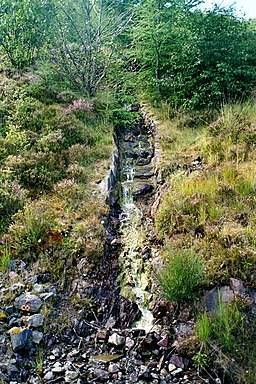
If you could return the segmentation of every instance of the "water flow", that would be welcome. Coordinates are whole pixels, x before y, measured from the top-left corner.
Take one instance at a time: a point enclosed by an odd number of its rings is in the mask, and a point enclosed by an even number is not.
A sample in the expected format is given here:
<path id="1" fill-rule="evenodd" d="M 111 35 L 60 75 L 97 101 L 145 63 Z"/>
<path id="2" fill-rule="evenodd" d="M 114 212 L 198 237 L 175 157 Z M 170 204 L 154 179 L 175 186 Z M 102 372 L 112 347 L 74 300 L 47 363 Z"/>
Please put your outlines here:
<path id="1" fill-rule="evenodd" d="M 122 214 L 122 226 L 123 237 L 122 242 L 124 246 L 122 256 L 124 264 L 125 272 L 129 274 L 128 279 L 129 282 L 132 287 L 134 298 L 142 314 L 141 319 L 134 324 L 134 328 L 144 329 L 148 332 L 153 329 L 153 315 L 146 307 L 147 303 L 149 300 L 149 294 L 146 290 L 148 282 L 146 274 L 143 271 L 143 261 L 141 257 L 141 251 L 146 235 L 143 225 L 143 214 L 137 206 L 134 201 L 132 192 L 134 180 L 135 171 L 133 163 L 127 162 L 123 169 L 123 175 L 126 176 L 126 180 L 122 182 L 122 193 L 123 197 Z"/>

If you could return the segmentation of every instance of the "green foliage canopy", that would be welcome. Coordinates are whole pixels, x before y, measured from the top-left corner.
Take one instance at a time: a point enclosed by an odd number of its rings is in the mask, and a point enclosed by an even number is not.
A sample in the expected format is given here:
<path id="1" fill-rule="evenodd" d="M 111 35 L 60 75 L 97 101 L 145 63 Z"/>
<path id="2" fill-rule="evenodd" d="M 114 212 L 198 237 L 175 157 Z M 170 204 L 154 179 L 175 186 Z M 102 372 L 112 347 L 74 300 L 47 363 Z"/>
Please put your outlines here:
<path id="1" fill-rule="evenodd" d="M 7 57 L 9 62 L 16 68 L 20 69 L 33 63 L 38 55 L 40 50 L 49 37 L 51 22 L 54 11 L 53 0 L 2 0 L 0 6 L 0 48 L 3 54 Z"/>

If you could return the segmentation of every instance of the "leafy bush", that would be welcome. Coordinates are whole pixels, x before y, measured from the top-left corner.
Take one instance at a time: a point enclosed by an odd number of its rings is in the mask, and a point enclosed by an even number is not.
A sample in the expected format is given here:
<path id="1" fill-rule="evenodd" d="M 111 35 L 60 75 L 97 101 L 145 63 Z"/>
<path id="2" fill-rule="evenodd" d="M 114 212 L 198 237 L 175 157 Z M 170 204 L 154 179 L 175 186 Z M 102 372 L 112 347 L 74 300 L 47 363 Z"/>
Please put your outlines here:
<path id="1" fill-rule="evenodd" d="M 203 264 L 195 255 L 192 249 L 179 249 L 181 250 L 176 250 L 164 264 L 163 269 L 158 273 L 158 278 L 164 294 L 167 299 L 174 302 L 181 302 L 185 300 L 193 299 L 198 292 L 202 285 L 204 268 Z"/>

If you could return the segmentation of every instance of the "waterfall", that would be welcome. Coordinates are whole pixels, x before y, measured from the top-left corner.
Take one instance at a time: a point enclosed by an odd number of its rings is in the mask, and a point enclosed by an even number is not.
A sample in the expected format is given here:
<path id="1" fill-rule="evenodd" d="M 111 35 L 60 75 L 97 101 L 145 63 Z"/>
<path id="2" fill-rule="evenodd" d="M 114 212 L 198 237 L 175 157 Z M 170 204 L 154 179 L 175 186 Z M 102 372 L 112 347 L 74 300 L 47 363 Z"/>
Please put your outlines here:
<path id="1" fill-rule="evenodd" d="M 153 315 L 147 307 L 152 295 L 147 289 L 149 285 L 147 281 L 149 278 L 145 272 L 141 252 L 147 238 L 147 234 L 144 225 L 145 218 L 143 213 L 134 200 L 133 191 L 136 184 L 136 165 L 134 160 L 124 158 L 121 168 L 122 179 L 121 184 L 121 207 L 122 211 L 121 216 L 121 221 L 122 241 L 123 249 L 119 259 L 120 266 L 122 271 L 120 280 L 125 282 L 125 286 L 120 293 L 136 302 L 141 312 L 141 319 L 132 326 L 135 328 L 144 329 L 148 332 L 154 328 Z M 144 150 L 140 141 L 138 144 L 139 151 Z M 127 295 L 127 284 L 130 288 Z"/>

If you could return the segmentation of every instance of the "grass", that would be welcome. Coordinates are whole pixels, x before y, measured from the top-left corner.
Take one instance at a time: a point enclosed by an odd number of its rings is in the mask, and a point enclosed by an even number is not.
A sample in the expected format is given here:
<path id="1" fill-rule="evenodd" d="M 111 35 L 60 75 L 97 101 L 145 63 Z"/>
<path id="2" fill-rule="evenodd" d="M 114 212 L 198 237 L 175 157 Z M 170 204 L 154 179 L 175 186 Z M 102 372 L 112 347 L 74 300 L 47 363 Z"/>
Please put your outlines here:
<path id="1" fill-rule="evenodd" d="M 211 288 L 229 284 L 230 278 L 241 279 L 247 288 L 255 288 L 256 262 L 255 246 L 256 242 L 255 190 L 256 182 L 256 108 L 255 99 L 247 102 L 223 106 L 222 110 L 217 114 L 213 113 L 203 120 L 195 113 L 194 118 L 185 113 L 183 117 L 169 109 L 167 105 L 160 112 L 161 160 L 165 181 L 170 187 L 163 195 L 155 220 L 159 240 L 163 243 L 163 261 L 172 243 L 172 255 L 179 254 L 181 250 L 193 248 L 195 254 L 200 256 L 204 266 L 204 288 Z M 255 324 L 249 313 L 239 307 L 236 302 L 226 306 L 220 301 L 216 313 L 210 316 L 205 312 L 197 316 L 195 332 L 201 346 L 200 351 L 195 353 L 194 363 L 200 371 L 207 363 L 207 369 L 211 368 L 226 375 L 228 382 L 250 384 L 255 382 L 256 372 L 251 355 L 255 357 Z M 175 284 L 170 276 L 175 276 L 172 270 L 174 257 L 169 257 L 172 261 L 170 270 L 166 271 L 169 264 L 164 262 L 165 275 L 160 282 L 165 284 L 163 292 L 168 299 L 173 300 L 173 285 Z M 201 168 L 195 169 L 191 168 L 191 162 L 199 156 L 203 159 Z M 186 273 L 186 268 L 177 268 L 178 274 L 177 283 Z M 191 277 L 187 275 L 188 282 Z"/>
<path id="2" fill-rule="evenodd" d="M 181 249 L 174 252 L 172 251 L 158 275 L 158 279 L 162 288 L 164 296 L 171 302 L 180 302 L 193 299 L 201 287 L 203 274 L 203 263 L 199 260 L 191 249 Z"/>

